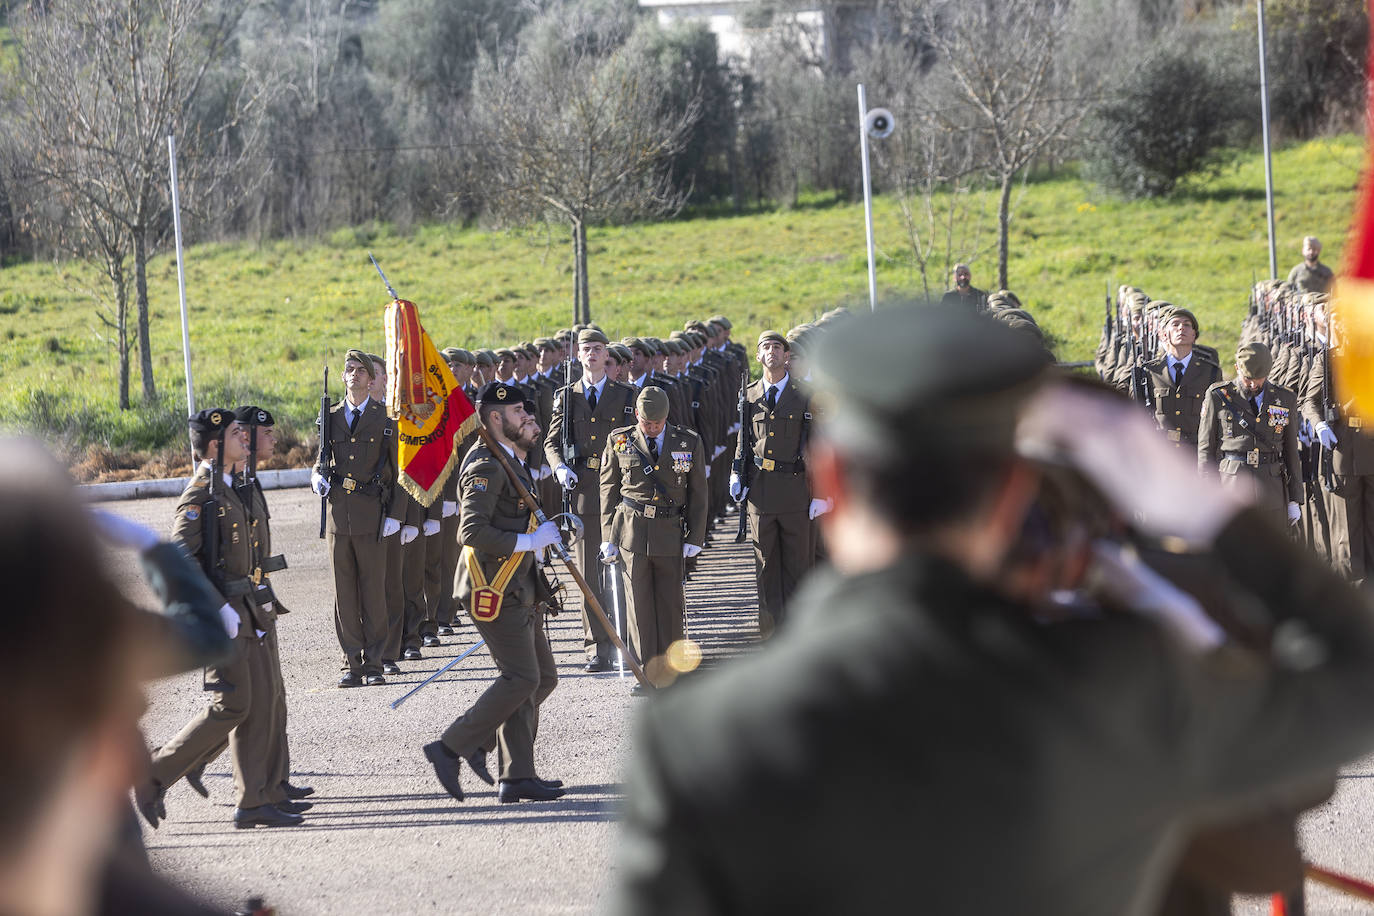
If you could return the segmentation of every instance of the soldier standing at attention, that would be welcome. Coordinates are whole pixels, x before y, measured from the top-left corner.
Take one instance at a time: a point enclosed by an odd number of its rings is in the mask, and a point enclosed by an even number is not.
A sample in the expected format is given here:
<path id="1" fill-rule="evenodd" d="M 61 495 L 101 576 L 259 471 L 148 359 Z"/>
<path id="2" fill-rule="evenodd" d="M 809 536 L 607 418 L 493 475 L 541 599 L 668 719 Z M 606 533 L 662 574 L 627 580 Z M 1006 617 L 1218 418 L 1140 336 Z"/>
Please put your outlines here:
<path id="1" fill-rule="evenodd" d="M 1321 293 L 1329 293 L 1334 277 L 1333 271 L 1319 260 L 1322 246 L 1316 237 L 1308 236 L 1303 239 L 1302 250 L 1304 261 L 1293 267 L 1286 280 L 1304 292 Z"/>
<path id="2" fill-rule="evenodd" d="M 1236 358 L 1237 377 L 1232 381 L 1213 384 L 1204 398 L 1199 432 L 1198 466 L 1208 476 L 1219 472 L 1223 486 L 1241 489 L 1259 510 L 1270 513 L 1277 522 L 1295 526 L 1300 519 L 1300 502 L 1304 499 L 1296 431 L 1300 418 L 1295 393 L 1266 381 L 1273 363 L 1267 346 L 1255 341 L 1239 347 Z"/>
<path id="3" fill-rule="evenodd" d="M 396 469 L 395 429 L 381 404 L 368 395 L 375 372 L 371 358 L 354 348 L 346 354 L 343 372 L 345 397 L 330 409 L 328 425 L 320 434 L 330 442 L 328 467 L 317 459 L 311 478 L 312 490 L 328 499 L 327 540 L 334 575 L 336 632 L 344 658 L 344 673 L 338 682 L 341 688 L 383 684 L 382 654 L 388 628 L 386 539 L 398 534 L 402 524 L 392 508 Z"/>
<path id="4" fill-rule="evenodd" d="M 579 570 L 598 601 L 602 601 L 601 572 L 595 546 L 601 525 L 600 480 L 602 454 L 612 430 L 633 422 L 635 391 L 629 386 L 607 378 L 608 340 L 603 331 L 587 327 L 579 333 L 577 355 L 583 372 L 577 381 L 560 389 L 554 399 L 551 426 L 542 446 L 558 483 L 568 492 L 570 510 L 582 520 L 585 536 L 576 543 L 573 550 Z M 601 672 L 615 669 L 616 649 L 600 619 L 589 613 L 584 603 L 582 614 L 586 672 Z"/>
<path id="5" fill-rule="evenodd" d="M 1156 420 L 1170 442 L 1177 448 L 1196 451 L 1204 396 L 1211 386 L 1223 380 L 1219 365 L 1193 347 L 1199 333 L 1197 319 L 1190 310 L 1173 307 L 1164 317 L 1162 335 L 1165 353 L 1144 366 L 1155 391 L 1154 399 Z"/>
<path id="6" fill-rule="evenodd" d="M 561 537 L 554 521 L 536 525 L 533 507 L 526 506 L 508 476 L 507 466 L 531 492 L 535 483 L 526 462 L 539 437 L 534 404 L 515 386 L 495 381 L 481 390 L 477 415 L 509 460 L 504 466 L 481 441 L 470 450 L 460 471 L 461 533 L 465 547 L 456 588 L 501 674 L 470 708 L 423 750 L 443 788 L 458 801 L 465 799 L 460 780 L 460 762 L 465 760 L 480 779 L 491 785 L 493 781 L 487 767 L 485 746 L 495 732 L 499 757 L 500 803 L 561 798 L 563 789 L 538 778 L 534 764 L 534 746 L 538 724 L 538 707 L 557 685 L 556 666 L 536 603 L 540 598 L 537 571 L 538 556 Z"/>
<path id="7" fill-rule="evenodd" d="M 759 606 L 759 628 L 766 639 L 785 620 L 786 604 L 800 579 L 814 562 L 811 522 L 825 510 L 824 501 L 813 499 L 805 471 L 804 454 L 809 438 L 812 419 L 810 398 L 791 378 L 787 370 L 788 342 L 782 334 L 768 329 L 758 339 L 757 358 L 763 368 L 763 376 L 747 388 L 745 413 L 749 421 L 740 433 L 730 484 L 730 497 L 737 501 L 747 500 L 749 537 L 754 549 Z M 744 484 L 746 462 L 753 466 L 748 469 L 749 483 Z"/>
<path id="8" fill-rule="evenodd" d="M 685 623 L 684 561 L 701 552 L 709 519 L 704 454 L 700 437 L 693 431 L 667 423 L 669 404 L 665 391 L 650 384 L 639 393 L 636 403 L 637 424 L 612 431 L 600 461 L 601 556 L 608 560 L 623 556 L 629 582 L 627 615 L 630 647 L 653 683 L 661 685 L 672 679 L 664 659 L 673 642 L 683 639 Z"/>

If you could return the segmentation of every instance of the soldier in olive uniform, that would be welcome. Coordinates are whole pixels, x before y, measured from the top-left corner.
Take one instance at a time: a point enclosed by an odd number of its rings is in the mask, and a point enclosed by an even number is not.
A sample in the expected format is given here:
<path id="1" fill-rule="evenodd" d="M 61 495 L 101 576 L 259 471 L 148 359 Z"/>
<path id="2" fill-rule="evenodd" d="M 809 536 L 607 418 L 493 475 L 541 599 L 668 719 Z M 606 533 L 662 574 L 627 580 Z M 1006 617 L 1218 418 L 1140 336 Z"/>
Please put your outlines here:
<path id="1" fill-rule="evenodd" d="M 669 401 L 663 390 L 649 384 L 639 394 L 636 402 L 637 424 L 612 431 L 603 452 L 600 476 L 601 554 L 607 561 L 623 556 L 629 581 L 628 598 L 629 646 L 654 684 L 665 684 L 673 678 L 666 656 L 671 645 L 685 636 L 684 561 L 701 553 L 709 520 L 704 454 L 699 436 L 692 431 L 668 423 Z"/>
<path id="2" fill-rule="evenodd" d="M 1322 245 L 1316 237 L 1308 236 L 1303 239 L 1302 250 L 1304 261 L 1292 268 L 1286 281 L 1304 292 L 1329 293 L 1334 277 L 1332 270 L 1320 261 Z"/>
<path id="3" fill-rule="evenodd" d="M 338 686 L 383 685 L 382 654 L 388 631 L 386 539 L 398 534 L 402 525 L 394 507 L 396 460 L 395 429 L 382 404 L 369 396 L 369 387 L 376 373 L 371 359 L 360 350 L 348 350 L 342 372 L 346 396 L 331 408 L 326 429 L 320 433 L 329 443 L 329 465 L 318 458 L 311 476 L 312 490 L 328 499 L 327 540 L 334 575 L 336 632 L 344 658 L 344 672 Z"/>
<path id="4" fill-rule="evenodd" d="M 1200 330 L 1196 318 L 1188 309 L 1174 308 L 1165 318 L 1163 331 L 1164 355 L 1147 363 L 1145 369 L 1154 388 L 1155 419 L 1174 447 L 1196 451 L 1204 397 L 1210 387 L 1222 381 L 1221 367 L 1193 348 Z"/>
<path id="5" fill-rule="evenodd" d="M 504 803 L 559 798 L 564 790 L 538 778 L 533 761 L 539 706 L 557 685 L 556 666 L 536 602 L 545 599 L 537 571 L 538 556 L 561 537 L 555 522 L 536 525 L 532 507 L 526 506 L 508 475 L 508 467 L 530 491 L 535 483 L 525 462 L 540 438 L 534 405 L 519 388 L 499 382 L 487 385 L 479 395 L 478 416 L 509 460 L 504 466 L 483 442 L 473 446 L 460 471 L 461 532 L 465 547 L 455 588 L 501 673 L 468 710 L 446 729 L 440 739 L 422 748 L 442 786 L 459 802 L 465 798 L 459 779 L 460 762 L 466 760 L 476 775 L 490 785 L 493 781 L 486 765 L 486 747 L 495 732 L 499 761 L 499 800 Z"/>
<path id="6" fill-rule="evenodd" d="M 757 357 L 763 368 L 763 376 L 746 390 L 746 415 L 749 420 L 740 434 L 730 484 L 730 496 L 737 501 L 747 500 L 749 535 L 754 548 L 761 634 L 767 637 L 784 621 L 788 599 L 814 560 L 811 522 L 825 510 L 824 501 L 812 499 L 803 459 L 813 418 L 809 396 L 790 378 L 786 367 L 788 344 L 783 334 L 769 330 L 759 336 Z"/>
<path id="7" fill-rule="evenodd" d="M 210 705 L 152 755 L 151 792 L 156 798 L 228 740 L 233 764 L 236 801 L 234 824 L 239 828 L 290 826 L 302 823 L 300 814 L 283 810 L 275 803 L 285 801 L 282 783 L 277 701 L 273 668 L 279 665 L 266 636 L 275 626 L 272 603 L 260 597 L 261 569 L 256 565 L 261 544 L 250 520 L 250 512 L 233 485 L 232 468 L 246 459 L 248 451 L 243 432 L 231 410 L 216 408 L 203 410 L 190 420 L 193 451 L 198 461 L 196 472 L 180 498 L 173 527 L 173 540 L 200 562 L 210 579 L 238 615 L 233 654 L 226 663 L 207 670 L 207 683 L 215 686 Z M 145 786 L 139 805 L 145 808 L 148 790 Z"/>
<path id="8" fill-rule="evenodd" d="M 596 546 L 601 525 L 600 478 L 602 454 L 611 431 L 634 421 L 634 390 L 631 386 L 610 381 L 605 374 L 608 339 L 602 331 L 587 327 L 578 334 L 578 359 L 583 371 L 574 385 L 562 387 L 555 398 L 550 429 L 544 441 L 544 452 L 559 484 L 569 493 L 570 510 L 582 520 L 585 535 L 573 547 L 579 570 L 598 600 L 602 602 L 601 569 Z M 614 670 L 616 649 L 599 618 L 589 612 L 584 603 L 582 615 L 587 672 Z"/>
<path id="9" fill-rule="evenodd" d="M 1237 378 L 1211 386 L 1204 399 L 1198 442 L 1198 467 L 1206 474 L 1220 473 L 1222 485 L 1240 488 L 1252 499 L 1258 508 L 1272 514 L 1277 520 L 1294 526 L 1300 519 L 1300 504 L 1303 498 L 1296 429 L 1300 419 L 1295 393 L 1266 381 L 1273 362 L 1267 347 L 1260 342 L 1241 345 L 1236 356 Z"/>

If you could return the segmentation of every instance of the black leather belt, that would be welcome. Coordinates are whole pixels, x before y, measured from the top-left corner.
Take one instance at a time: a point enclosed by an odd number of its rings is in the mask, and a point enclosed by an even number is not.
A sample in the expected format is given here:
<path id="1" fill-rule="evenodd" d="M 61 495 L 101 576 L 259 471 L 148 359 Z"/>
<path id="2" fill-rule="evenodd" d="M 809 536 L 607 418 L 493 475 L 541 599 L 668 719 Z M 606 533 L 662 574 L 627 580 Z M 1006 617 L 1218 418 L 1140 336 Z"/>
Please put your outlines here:
<path id="1" fill-rule="evenodd" d="M 329 476 L 331 487 L 339 487 L 346 493 L 360 492 L 368 495 L 381 496 L 381 486 L 374 483 L 363 483 L 349 476 L 334 473 Z"/>
<path id="2" fill-rule="evenodd" d="M 766 459 L 755 456 L 754 461 L 757 468 L 764 471 L 775 472 L 800 473 L 804 472 L 804 465 L 802 461 L 776 461 L 772 459 Z"/>
<path id="3" fill-rule="evenodd" d="M 653 504 L 646 504 L 627 498 L 623 498 L 620 504 L 647 518 L 672 518 L 682 515 L 682 506 L 661 506 Z"/>
<path id="4" fill-rule="evenodd" d="M 587 457 L 581 457 L 574 459 L 574 465 L 582 467 L 591 470 L 599 470 L 601 465 L 601 458 L 598 456 L 591 456 Z"/>
<path id="5" fill-rule="evenodd" d="M 1279 462 L 1280 456 L 1275 453 L 1267 453 L 1257 449 L 1246 451 L 1225 451 L 1221 453 L 1223 458 L 1247 464 L 1252 467 Z"/>

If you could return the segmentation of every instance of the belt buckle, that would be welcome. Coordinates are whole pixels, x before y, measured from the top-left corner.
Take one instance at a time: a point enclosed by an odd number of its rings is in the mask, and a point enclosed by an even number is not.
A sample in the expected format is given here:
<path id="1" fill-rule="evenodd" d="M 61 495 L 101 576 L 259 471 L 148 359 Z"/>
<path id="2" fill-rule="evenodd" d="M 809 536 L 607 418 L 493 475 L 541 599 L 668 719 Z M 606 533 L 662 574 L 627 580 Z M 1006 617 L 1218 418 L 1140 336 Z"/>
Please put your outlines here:
<path id="1" fill-rule="evenodd" d="M 1246 464 L 1252 467 L 1260 467 L 1260 450 L 1256 448 L 1247 452 L 1246 457 Z"/>
<path id="2" fill-rule="evenodd" d="M 1167 431 L 1167 437 L 1169 441 L 1176 443 L 1181 442 L 1181 430 L 1175 429 Z"/>
<path id="3" fill-rule="evenodd" d="M 652 505 L 645 505 L 643 508 L 643 514 L 645 518 L 652 519 L 656 518 L 657 512 L 657 507 Z"/>
<path id="4" fill-rule="evenodd" d="M 357 489 L 358 483 L 353 477 L 345 477 L 342 482 L 342 486 L 345 492 L 349 492 L 350 493 Z"/>
<path id="5" fill-rule="evenodd" d="M 591 457 L 586 460 L 586 467 L 590 470 L 599 470 L 601 465 L 599 457 Z"/>
<path id="6" fill-rule="evenodd" d="M 773 459 L 763 459 L 761 466 L 761 469 L 765 471 L 772 471 L 776 470 L 776 461 Z"/>
<path id="7" fill-rule="evenodd" d="M 1362 430 L 1362 419 L 1358 417 L 1349 417 L 1347 420 L 1347 428 L 1354 430 Z"/>
<path id="8" fill-rule="evenodd" d="M 255 567 L 250 577 L 254 585 L 257 586 L 261 585 L 264 575 L 261 567 Z"/>

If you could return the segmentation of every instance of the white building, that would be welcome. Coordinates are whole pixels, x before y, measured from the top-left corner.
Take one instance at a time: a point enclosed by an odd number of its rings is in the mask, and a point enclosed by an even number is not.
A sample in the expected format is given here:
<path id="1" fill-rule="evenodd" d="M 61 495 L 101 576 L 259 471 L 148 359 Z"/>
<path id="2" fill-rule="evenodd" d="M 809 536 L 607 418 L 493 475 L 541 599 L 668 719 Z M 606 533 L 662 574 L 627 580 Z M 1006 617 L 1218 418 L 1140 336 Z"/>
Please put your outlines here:
<path id="1" fill-rule="evenodd" d="M 806 50 L 821 59 L 827 58 L 836 44 L 831 30 L 834 13 L 828 15 L 822 3 L 811 9 L 799 4 L 784 13 L 772 12 L 777 4 L 766 0 L 639 0 L 640 8 L 655 10 L 660 25 L 666 27 L 681 21 L 704 21 L 717 38 L 721 61 L 733 58 L 747 62 L 750 56 L 751 39 L 784 26 L 798 34 L 798 40 L 806 44 Z"/>

